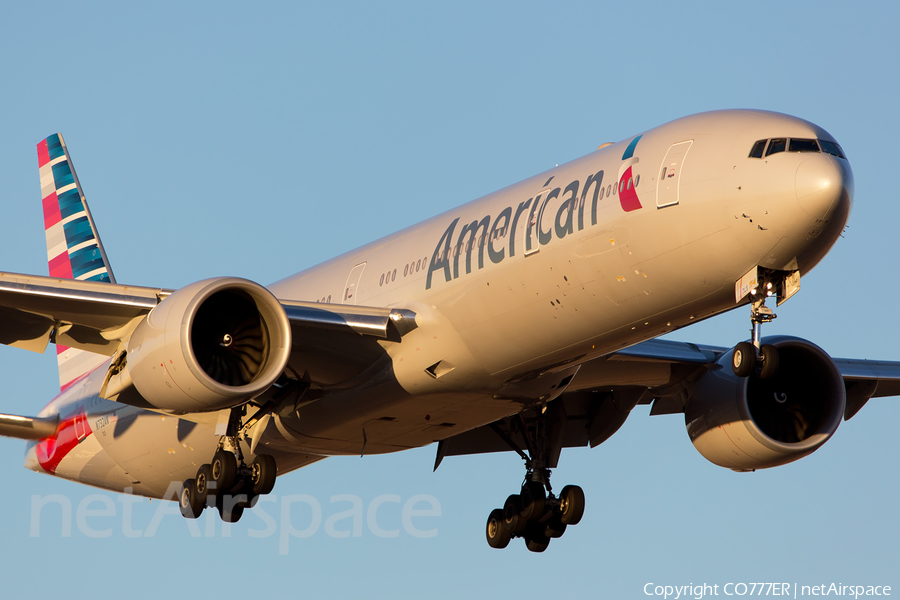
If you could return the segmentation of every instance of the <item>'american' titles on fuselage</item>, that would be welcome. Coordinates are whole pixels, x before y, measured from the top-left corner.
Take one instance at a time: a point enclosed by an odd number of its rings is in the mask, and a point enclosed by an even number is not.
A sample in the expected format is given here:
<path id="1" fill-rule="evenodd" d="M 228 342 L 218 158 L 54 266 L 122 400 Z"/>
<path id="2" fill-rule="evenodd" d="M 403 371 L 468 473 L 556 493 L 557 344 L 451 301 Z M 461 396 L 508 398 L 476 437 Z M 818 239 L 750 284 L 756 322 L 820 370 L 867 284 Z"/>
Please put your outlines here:
<path id="1" fill-rule="evenodd" d="M 534 242 L 544 247 L 555 237 L 561 239 L 575 232 L 577 212 L 577 231 L 584 230 L 584 210 L 588 194 L 593 190 L 591 205 L 591 225 L 597 225 L 597 211 L 604 183 L 604 170 L 600 169 L 595 173 L 587 175 L 583 187 L 578 179 L 572 181 L 565 186 L 543 191 L 535 196 L 519 203 L 514 212 L 512 206 L 505 207 L 494 219 L 489 215 L 462 225 L 456 238 L 456 244 L 452 244 L 459 218 L 454 219 L 443 233 L 435 248 L 428 268 L 425 290 L 432 288 L 434 271 L 443 271 L 446 283 L 459 277 L 460 254 L 465 253 L 465 274 L 472 273 L 472 255 L 477 246 L 477 269 L 483 269 L 485 249 L 491 262 L 495 264 L 516 255 L 517 250 L 515 233 L 523 215 L 527 214 L 526 229 L 523 240 L 525 253 L 532 252 Z M 627 212 L 641 207 L 634 189 L 636 183 L 631 181 L 630 165 L 616 185 L 616 192 L 621 188 L 622 195 L 620 199 L 623 209 Z M 562 201 L 551 223 L 544 221 L 545 208 L 562 194 Z M 631 159 L 640 135 L 632 139 L 623 156 L 623 160 Z M 508 235 L 509 240 L 497 246 L 496 242 Z M 552 176 L 543 187 L 547 187 L 552 181 Z"/>

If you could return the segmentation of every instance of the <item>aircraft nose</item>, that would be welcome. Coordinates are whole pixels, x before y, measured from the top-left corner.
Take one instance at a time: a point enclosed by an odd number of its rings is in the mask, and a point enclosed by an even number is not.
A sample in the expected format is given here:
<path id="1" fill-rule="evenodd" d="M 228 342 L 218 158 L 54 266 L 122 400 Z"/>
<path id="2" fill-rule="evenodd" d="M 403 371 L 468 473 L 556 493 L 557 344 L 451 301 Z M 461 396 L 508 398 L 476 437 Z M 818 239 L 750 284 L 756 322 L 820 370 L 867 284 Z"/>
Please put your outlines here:
<path id="1" fill-rule="evenodd" d="M 852 177 L 849 170 L 837 164 L 838 159 L 826 154 L 821 154 L 811 157 L 799 165 L 796 174 L 795 184 L 797 198 L 802 208 L 809 214 L 815 218 L 820 219 L 824 218 L 836 208 L 836 204 L 845 201 L 849 202 L 852 192 Z"/>

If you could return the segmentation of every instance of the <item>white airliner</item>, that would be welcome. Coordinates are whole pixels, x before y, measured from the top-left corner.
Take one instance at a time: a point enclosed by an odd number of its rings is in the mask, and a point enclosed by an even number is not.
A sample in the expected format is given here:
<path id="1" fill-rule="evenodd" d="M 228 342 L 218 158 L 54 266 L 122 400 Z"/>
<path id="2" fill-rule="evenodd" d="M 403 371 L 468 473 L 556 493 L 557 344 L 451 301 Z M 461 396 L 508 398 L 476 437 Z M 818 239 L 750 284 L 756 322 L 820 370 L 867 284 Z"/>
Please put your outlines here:
<path id="1" fill-rule="evenodd" d="M 582 518 L 585 496 L 577 485 L 551 489 L 550 476 L 564 447 L 597 446 L 616 432 L 637 404 L 652 404 L 651 414 L 683 413 L 691 441 L 707 460 L 726 468 L 745 472 L 785 464 L 814 452 L 872 397 L 900 395 L 900 363 L 834 359 L 808 340 L 782 336 L 762 339 L 761 326 L 774 317 L 770 305 L 786 302 L 841 235 L 851 208 L 854 178 L 843 150 L 828 132 L 805 120 L 770 112 L 733 109 L 688 116 L 623 140 L 265 287 L 243 279 L 220 276 L 173 290 L 117 284 L 62 137 L 54 134 L 37 145 L 50 277 L 0 273 L 0 342 L 38 352 L 56 344 L 62 392 L 34 418 L 0 415 L 0 434 L 29 440 L 25 464 L 30 469 L 118 492 L 127 487 L 147 497 L 178 500 L 185 518 L 195 518 L 209 505 L 232 523 L 284 474 L 329 456 L 386 453 L 438 443 L 435 469 L 447 455 L 515 451 L 525 460 L 525 483 L 489 514 L 486 541 L 498 549 L 520 536 L 531 551 L 541 551 Z M 653 338 L 736 307 L 749 307 L 754 335 L 732 347 L 708 347 Z"/>

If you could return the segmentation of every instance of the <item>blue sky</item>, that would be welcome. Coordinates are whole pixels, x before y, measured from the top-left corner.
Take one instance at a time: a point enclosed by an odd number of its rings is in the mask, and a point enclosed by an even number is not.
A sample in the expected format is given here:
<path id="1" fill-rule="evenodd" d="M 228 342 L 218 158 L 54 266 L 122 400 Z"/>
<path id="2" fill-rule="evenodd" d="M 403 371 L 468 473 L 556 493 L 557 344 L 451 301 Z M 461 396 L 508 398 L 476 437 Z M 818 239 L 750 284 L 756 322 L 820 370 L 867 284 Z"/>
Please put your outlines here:
<path id="1" fill-rule="evenodd" d="M 750 107 L 790 113 L 820 124 L 843 144 L 856 174 L 856 197 L 849 230 L 766 331 L 806 337 L 836 356 L 900 360 L 895 257 L 898 253 L 897 114 L 900 9 L 888 2 L 856 8 L 844 2 L 673 3 L 406 3 L 147 3 L 43 3 L 9 5 L 0 21 L 0 182 L 1 270 L 46 274 L 35 144 L 51 132 L 63 132 L 119 282 L 174 288 L 215 275 L 236 275 L 268 283 L 476 197 L 679 116 L 712 109 Z M 202 522 L 197 538 L 179 517 L 165 516 L 152 536 L 128 537 L 120 497 L 29 472 L 21 468 L 23 443 L 0 438 L 0 574 L 9 597 L 75 590 L 99 597 L 196 593 L 208 589 L 314 597 L 401 597 L 565 593 L 591 597 L 640 598 L 646 583 L 669 585 L 741 582 L 884 585 L 900 590 L 900 520 L 897 516 L 900 399 L 875 399 L 814 455 L 786 467 L 740 475 L 710 465 L 692 448 L 679 416 L 651 417 L 639 407 L 619 433 L 597 449 L 566 450 L 553 483 L 579 483 L 589 499 L 585 519 L 541 555 L 530 554 L 519 541 L 500 553 L 486 547 L 484 519 L 521 482 L 521 461 L 513 455 L 451 458 L 432 474 L 434 447 L 390 456 L 330 459 L 279 479 L 267 514 L 277 518 L 283 499 L 305 494 L 322 508 L 322 525 L 306 539 L 291 539 L 285 554 L 279 534 L 257 537 L 267 521 L 250 513 L 225 536 L 219 521 Z M 0 347 L 1 412 L 34 414 L 57 390 L 55 357 Z M 350 506 L 330 499 L 338 494 L 359 497 L 365 510 L 386 493 L 401 500 L 380 505 L 378 527 L 399 530 L 396 538 L 379 538 L 365 522 L 360 537 L 337 538 L 326 533 L 325 520 Z M 32 498 L 60 494 L 74 507 L 101 509 L 108 502 L 116 516 L 88 517 L 90 528 L 112 532 L 97 540 L 76 525 L 65 538 L 58 508 L 42 512 L 40 536 L 31 535 Z M 674 338 L 729 346 L 747 335 L 747 311 L 741 310 L 675 333 Z M 402 526 L 401 504 L 423 493 L 440 502 L 440 516 L 413 520 L 436 536 L 416 538 Z M 143 502 L 133 505 L 133 529 L 146 533 L 160 504 Z M 298 500 L 290 517 L 297 530 L 311 524 L 311 509 Z"/>

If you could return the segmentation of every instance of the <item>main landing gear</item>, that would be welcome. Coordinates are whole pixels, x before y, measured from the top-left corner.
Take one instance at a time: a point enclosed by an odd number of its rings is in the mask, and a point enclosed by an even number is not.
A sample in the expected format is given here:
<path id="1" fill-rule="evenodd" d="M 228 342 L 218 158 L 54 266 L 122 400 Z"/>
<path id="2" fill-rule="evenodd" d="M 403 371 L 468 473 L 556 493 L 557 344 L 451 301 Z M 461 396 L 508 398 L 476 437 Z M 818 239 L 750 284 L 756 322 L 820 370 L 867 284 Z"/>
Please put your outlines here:
<path id="1" fill-rule="evenodd" d="M 548 547 L 550 539 L 562 537 L 569 525 L 577 525 L 584 513 L 585 499 L 583 491 L 580 487 L 569 485 L 564 487 L 559 497 L 545 493 L 544 484 L 526 480 L 522 487 L 520 494 L 513 494 L 508 497 L 502 509 L 495 509 L 490 513 L 486 526 L 486 536 L 488 544 L 493 548 L 505 548 L 514 537 L 522 537 L 528 549 L 533 552 L 542 552 Z"/>
<path id="2" fill-rule="evenodd" d="M 260 455 L 250 465 L 246 465 L 241 456 L 240 463 L 234 453 L 221 448 L 215 454 L 211 463 L 200 466 L 195 477 L 184 481 L 179 496 L 181 513 L 184 517 L 192 519 L 198 518 L 207 504 L 216 507 L 223 521 L 230 523 L 237 522 L 241 517 L 245 508 L 253 508 L 261 495 L 271 492 L 274 486 L 277 470 L 274 458 L 269 455 Z"/>
<path id="3" fill-rule="evenodd" d="M 732 365 L 734 374 L 739 377 L 747 377 L 754 374 L 761 379 L 767 379 L 772 377 L 777 373 L 779 361 L 778 352 L 774 346 L 761 344 L 761 325 L 770 322 L 777 317 L 772 310 L 765 306 L 766 299 L 773 294 L 770 283 L 763 285 L 764 293 L 758 288 L 751 291 L 752 298 L 751 311 L 751 342 L 739 342 L 733 350 L 732 359 Z"/>
<path id="4" fill-rule="evenodd" d="M 525 454 L 508 434 L 498 429 L 494 430 L 525 460 L 526 474 L 520 493 L 509 495 L 502 508 L 494 509 L 489 515 L 486 525 L 486 536 L 488 544 L 493 548 L 505 548 L 513 538 L 521 537 L 531 552 L 543 552 L 548 546 L 551 539 L 562 537 L 568 526 L 578 524 L 584 514 L 585 498 L 583 490 L 579 486 L 568 485 L 563 488 L 558 496 L 554 495 L 550 483 L 550 470 L 547 465 L 556 466 L 560 450 L 559 435 L 554 435 L 554 421 L 545 417 L 545 406 L 529 428 L 522 416 L 518 415 L 519 430 L 525 442 L 529 455 Z"/>
<path id="5" fill-rule="evenodd" d="M 229 430 L 234 430 L 235 434 L 223 436 L 211 462 L 200 466 L 195 477 L 184 481 L 179 494 L 179 502 L 182 515 L 186 518 L 193 519 L 198 518 L 206 506 L 215 506 L 224 522 L 233 523 L 240 519 L 245 508 L 253 508 L 261 495 L 268 494 L 274 487 L 277 471 L 275 459 L 269 455 L 259 455 L 248 466 L 245 462 L 238 437 L 236 433 L 240 428 L 229 423 Z M 240 415 L 232 421 L 240 425 Z"/>

